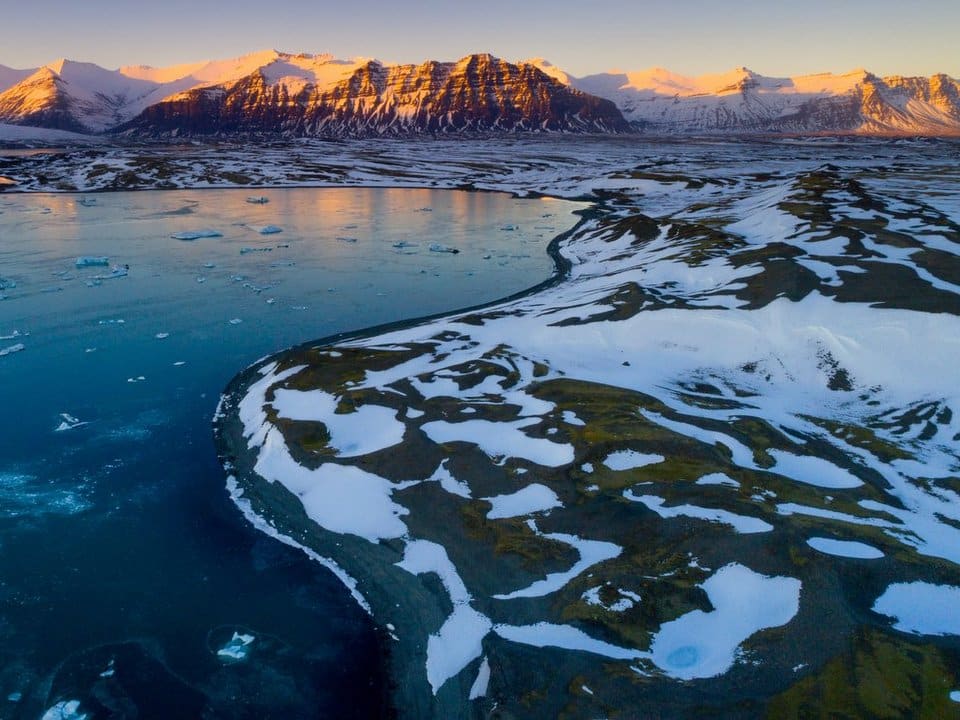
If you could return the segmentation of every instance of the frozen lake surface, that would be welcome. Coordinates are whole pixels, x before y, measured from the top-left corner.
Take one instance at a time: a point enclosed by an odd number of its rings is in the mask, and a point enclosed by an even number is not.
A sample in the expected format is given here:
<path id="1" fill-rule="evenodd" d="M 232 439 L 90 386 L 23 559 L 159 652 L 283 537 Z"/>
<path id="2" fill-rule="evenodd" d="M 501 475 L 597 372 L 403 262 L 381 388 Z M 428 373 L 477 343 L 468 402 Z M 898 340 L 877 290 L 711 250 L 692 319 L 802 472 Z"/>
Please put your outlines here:
<path id="1" fill-rule="evenodd" d="M 257 190 L 268 202 L 248 202 L 249 190 L 217 190 L 65 195 L 0 196 L 0 383 L 4 416 L 0 438 L 0 600 L 4 643 L 0 647 L 0 717 L 38 717 L 58 704 L 79 701 L 82 709 L 190 718 L 205 711 L 216 717 L 366 717 L 380 708 L 379 643 L 371 622 L 338 580 L 302 555 L 249 528 L 228 499 L 210 437 L 210 420 L 222 389 L 237 370 L 280 348 L 332 334 L 492 301 L 546 280 L 555 268 L 545 249 L 552 238 L 572 226 L 581 204 L 475 192 L 346 188 Z"/>

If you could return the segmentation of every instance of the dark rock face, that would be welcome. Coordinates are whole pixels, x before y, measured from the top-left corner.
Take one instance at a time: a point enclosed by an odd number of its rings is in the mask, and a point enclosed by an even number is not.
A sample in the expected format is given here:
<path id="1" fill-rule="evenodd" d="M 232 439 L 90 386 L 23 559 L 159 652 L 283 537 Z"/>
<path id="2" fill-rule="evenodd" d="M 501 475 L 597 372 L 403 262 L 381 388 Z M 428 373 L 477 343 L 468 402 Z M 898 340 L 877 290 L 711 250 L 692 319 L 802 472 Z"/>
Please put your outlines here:
<path id="1" fill-rule="evenodd" d="M 386 67 L 372 60 L 335 86 L 322 90 L 309 84 L 291 96 L 283 85 L 269 85 L 260 70 L 228 87 L 196 89 L 149 107 L 135 119 L 117 128 L 117 132 L 153 135 L 179 134 L 212 135 L 247 133 L 280 133 L 286 135 L 344 137 L 473 131 L 511 131 L 630 132 L 630 127 L 612 101 L 600 99 L 561 84 L 533 66 L 511 64 L 488 55 L 471 55 L 456 63 L 427 62 L 423 64 Z"/>

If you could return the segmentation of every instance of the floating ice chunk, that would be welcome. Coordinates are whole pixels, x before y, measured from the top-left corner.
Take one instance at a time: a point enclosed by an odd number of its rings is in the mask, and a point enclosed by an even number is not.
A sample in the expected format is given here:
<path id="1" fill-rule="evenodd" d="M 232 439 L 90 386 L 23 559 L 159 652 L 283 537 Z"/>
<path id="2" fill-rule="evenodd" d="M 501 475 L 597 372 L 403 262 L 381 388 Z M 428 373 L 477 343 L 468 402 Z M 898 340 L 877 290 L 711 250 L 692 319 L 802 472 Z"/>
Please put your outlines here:
<path id="1" fill-rule="evenodd" d="M 237 325 L 243 323 L 242 319 L 238 318 L 234 318 L 227 321 L 232 325 Z"/>
<path id="2" fill-rule="evenodd" d="M 266 225 L 262 226 L 252 226 L 252 228 L 262 235 L 275 234 L 283 232 L 283 228 L 275 225 Z"/>
<path id="3" fill-rule="evenodd" d="M 661 626 L 651 645 L 651 660 L 670 676 L 685 680 L 714 677 L 725 672 L 733 665 L 739 645 L 752 635 L 764 629 L 786 625 L 799 610 L 800 581 L 789 577 L 770 577 L 759 574 L 740 564 L 732 563 L 719 570 L 701 585 L 714 608 L 711 612 L 695 610 Z"/>
<path id="4" fill-rule="evenodd" d="M 88 422 L 82 421 L 68 413 L 60 413 L 61 422 L 55 429 L 56 432 L 61 432 L 71 430 L 88 424 Z"/>
<path id="5" fill-rule="evenodd" d="M 683 505 L 666 507 L 664 498 L 651 495 L 636 495 L 630 490 L 626 490 L 623 494 L 626 499 L 643 504 L 663 518 L 667 519 L 682 516 L 725 524 L 733 527 L 735 531 L 741 534 L 749 534 L 773 531 L 773 526 L 758 518 L 740 515 L 721 509 L 705 508 L 692 505 Z"/>
<path id="6" fill-rule="evenodd" d="M 457 254 L 461 251 L 459 249 L 439 243 L 434 242 L 429 245 L 429 250 L 432 252 Z"/>
<path id="7" fill-rule="evenodd" d="M 195 239 L 222 237 L 222 233 L 214 230 L 204 229 L 203 230 L 178 232 L 171 235 L 171 238 L 186 241 L 197 240 Z"/>
<path id="8" fill-rule="evenodd" d="M 80 711 L 80 701 L 73 700 L 67 701 L 60 701 L 46 711 L 41 718 L 41 720 L 87 720 L 88 715 Z"/>
<path id="9" fill-rule="evenodd" d="M 486 696 L 490 678 L 490 666 L 487 658 L 485 655 L 478 670 L 477 676 L 470 690 L 468 699 L 471 700 Z"/>
<path id="10" fill-rule="evenodd" d="M 21 336 L 23 334 L 18 330 L 14 330 L 13 332 L 7 335 L 0 335 L 0 340 L 8 340 L 15 339 Z"/>
<path id="11" fill-rule="evenodd" d="M 863 483 L 849 472 L 821 458 L 812 456 L 802 456 L 771 448 L 767 453 L 777 461 L 772 471 L 803 483 L 831 489 L 847 489 L 861 486 Z"/>
<path id="12" fill-rule="evenodd" d="M 950 700 L 954 702 L 960 703 L 960 690 L 955 690 L 957 691 L 952 691 L 949 695 Z"/>
<path id="13" fill-rule="evenodd" d="M 8 693 L 7 700 L 12 703 L 18 703 L 22 698 L 22 693 L 18 691 Z"/>
<path id="14" fill-rule="evenodd" d="M 897 619 L 893 628 L 910 633 L 928 635 L 960 635 L 960 614 L 957 610 L 960 606 L 960 587 L 937 585 L 920 581 L 906 583 L 896 583 L 889 586 L 873 605 L 873 611 Z"/>
<path id="15" fill-rule="evenodd" d="M 865 543 L 853 541 L 844 541 L 827 538 L 815 537 L 807 540 L 809 546 L 822 553 L 837 556 L 858 559 L 878 559 L 884 557 L 884 553 L 878 549 Z"/>
<path id="16" fill-rule="evenodd" d="M 581 470 L 585 473 L 594 473 L 594 467 L 592 463 L 586 462 L 581 465 Z"/>
<path id="17" fill-rule="evenodd" d="M 109 256 L 82 256 L 75 259 L 75 267 L 80 268 L 98 266 L 109 266 Z"/>
<path id="18" fill-rule="evenodd" d="M 271 247 L 259 247 L 255 248 L 251 247 L 242 247 L 240 250 L 240 254 L 243 255 L 256 252 L 272 252 L 273 248 Z"/>
<path id="19" fill-rule="evenodd" d="M 616 471 L 621 471 L 639 468 L 648 465 L 660 463 L 665 460 L 664 456 L 657 454 L 650 454 L 640 453 L 633 450 L 623 450 L 610 453 L 602 463 L 609 468 Z"/>
<path id="20" fill-rule="evenodd" d="M 22 343 L 16 343 L 0 350 L 0 357 L 8 355 L 22 351 L 25 349 L 25 345 Z"/>
<path id="21" fill-rule="evenodd" d="M 115 676 L 115 660 L 111 659 L 105 669 L 99 673 L 99 677 L 104 678 L 109 678 Z"/>
<path id="22" fill-rule="evenodd" d="M 527 486 L 514 493 L 483 498 L 493 506 L 487 514 L 488 519 L 510 518 L 548 510 L 557 507 L 562 507 L 562 504 L 554 491 L 545 485 L 535 483 Z"/>
<path id="23" fill-rule="evenodd" d="M 251 196 L 246 198 L 246 203 L 257 204 L 265 204 L 269 202 L 268 198 L 264 196 Z"/>
<path id="24" fill-rule="evenodd" d="M 158 339 L 165 339 L 169 337 L 169 333 L 165 332 L 159 332 L 155 334 L 155 338 Z"/>
<path id="25" fill-rule="evenodd" d="M 217 652 L 217 657 L 224 662 L 233 663 L 244 661 L 248 657 L 251 650 L 251 646 L 255 639 L 253 635 L 239 633 L 235 631 L 229 641 L 221 648 Z"/>
<path id="26" fill-rule="evenodd" d="M 401 249 L 413 247 L 416 247 L 420 244 L 406 241 L 393 242 L 392 247 L 397 249 Z"/>

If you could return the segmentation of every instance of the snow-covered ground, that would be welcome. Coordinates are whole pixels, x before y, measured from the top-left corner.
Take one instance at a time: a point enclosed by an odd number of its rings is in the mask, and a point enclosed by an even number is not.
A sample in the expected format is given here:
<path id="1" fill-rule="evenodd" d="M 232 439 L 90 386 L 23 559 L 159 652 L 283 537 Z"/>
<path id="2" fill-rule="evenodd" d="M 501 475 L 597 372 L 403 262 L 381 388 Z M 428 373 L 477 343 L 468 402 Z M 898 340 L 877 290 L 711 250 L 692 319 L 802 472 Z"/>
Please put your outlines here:
<path id="1" fill-rule="evenodd" d="M 896 642 L 960 635 L 950 612 L 960 585 L 960 416 L 960 301 L 956 273 L 960 243 L 960 176 L 935 147 L 869 144 L 854 148 L 807 145 L 669 145 L 628 152 L 620 142 L 508 145 L 519 152 L 498 161 L 492 148 L 477 146 L 469 171 L 463 154 L 438 157 L 421 146 L 397 148 L 344 172 L 349 181 L 390 182 L 390 161 L 405 156 L 417 183 L 471 181 L 475 187 L 596 197 L 601 203 L 559 247 L 571 270 L 561 283 L 490 308 L 337 343 L 333 352 L 304 349 L 263 361 L 223 407 L 246 437 L 227 452 L 251 457 L 239 481 L 250 508 L 287 535 L 303 528 L 263 497 L 264 487 L 283 486 L 298 498 L 319 536 L 305 545 L 343 567 L 382 623 L 393 618 L 394 588 L 432 574 L 442 581 L 446 621 L 430 627 L 404 625 L 424 688 L 442 702 L 510 703 L 544 678 L 542 670 L 517 664 L 535 647 L 569 662 L 538 707 L 544 713 L 573 702 L 578 716 L 591 717 L 596 699 L 617 706 L 670 683 L 697 682 L 702 702 L 785 691 L 802 675 L 815 685 L 827 661 L 847 653 L 855 629 L 865 624 Z M 314 458 L 293 429 L 299 421 L 327 427 L 327 447 Z M 323 368 L 325 380 L 304 389 L 301 375 L 307 368 Z M 334 166 L 357 148 L 324 161 Z M 585 683 L 591 693 L 566 695 Z"/>

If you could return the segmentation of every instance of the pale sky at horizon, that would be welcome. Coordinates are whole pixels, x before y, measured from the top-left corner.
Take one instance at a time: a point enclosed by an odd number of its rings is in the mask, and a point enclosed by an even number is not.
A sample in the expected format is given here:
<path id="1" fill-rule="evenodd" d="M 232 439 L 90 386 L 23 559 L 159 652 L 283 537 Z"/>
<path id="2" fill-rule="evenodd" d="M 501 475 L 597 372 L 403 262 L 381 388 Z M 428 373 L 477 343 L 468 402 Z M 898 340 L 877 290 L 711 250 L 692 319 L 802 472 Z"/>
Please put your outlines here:
<path id="1" fill-rule="evenodd" d="M 453 60 L 472 52 L 488 52 L 510 61 L 542 56 L 575 76 L 618 70 L 639 70 L 658 65 L 686 75 L 722 72 L 742 64 L 763 75 L 782 76 L 865 68 L 877 74 L 929 75 L 939 71 L 960 78 L 960 57 L 955 38 L 960 22 L 960 1 L 916 0 L 908 5 L 898 0 L 808 0 L 802 4 L 741 0 L 733 4 L 700 0 L 553 0 L 489 0 L 473 3 L 432 0 L 413 2 L 371 0 L 361 3 L 328 3 L 321 0 L 216 0 L 164 0 L 149 5 L 128 0 L 0 0 L 0 65 L 17 68 L 37 67 L 62 57 L 95 63 L 110 69 L 132 64 L 162 66 L 233 57 L 269 48 L 292 52 L 330 53 L 341 58 L 368 56 L 391 62 L 418 63 L 428 59 Z"/>

